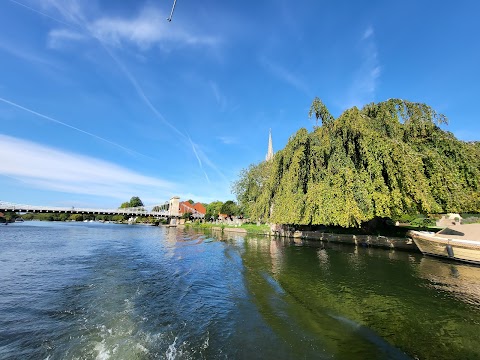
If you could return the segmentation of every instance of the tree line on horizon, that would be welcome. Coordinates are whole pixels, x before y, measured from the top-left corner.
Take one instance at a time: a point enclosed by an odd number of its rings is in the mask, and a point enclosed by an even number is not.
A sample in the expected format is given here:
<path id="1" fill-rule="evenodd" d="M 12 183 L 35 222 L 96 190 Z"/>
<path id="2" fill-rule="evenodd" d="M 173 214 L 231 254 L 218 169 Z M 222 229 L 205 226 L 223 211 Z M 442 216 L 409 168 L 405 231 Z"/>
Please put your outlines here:
<path id="1" fill-rule="evenodd" d="M 240 207 L 253 220 L 282 224 L 303 225 L 324 225 L 348 227 L 356 227 L 377 217 L 394 219 L 406 214 L 435 214 L 449 212 L 480 212 L 480 142 L 467 142 L 456 139 L 453 134 L 440 128 L 440 124 L 447 124 L 446 117 L 425 104 L 396 99 L 367 104 L 363 108 L 351 107 L 335 119 L 320 99 L 315 98 L 310 108 L 309 117 L 314 116 L 318 123 L 311 133 L 303 127 L 291 136 L 285 148 L 275 154 L 273 160 L 251 165 L 242 171 L 232 187 Z"/>
<path id="2" fill-rule="evenodd" d="M 221 213 L 228 216 L 241 216 L 242 214 L 241 208 L 232 200 L 228 200 L 224 202 L 218 200 L 210 203 L 202 203 L 206 210 L 205 219 L 211 220 L 212 219 L 214 220 L 218 218 Z M 134 196 L 128 201 L 121 204 L 119 208 L 143 207 L 144 205 L 142 201 L 138 196 Z M 156 206 L 151 210 L 156 211 L 160 211 L 162 207 Z M 188 219 L 192 214 L 190 213 L 185 213 L 183 217 Z M 196 202 L 189 198 L 188 202 L 193 205 Z"/>

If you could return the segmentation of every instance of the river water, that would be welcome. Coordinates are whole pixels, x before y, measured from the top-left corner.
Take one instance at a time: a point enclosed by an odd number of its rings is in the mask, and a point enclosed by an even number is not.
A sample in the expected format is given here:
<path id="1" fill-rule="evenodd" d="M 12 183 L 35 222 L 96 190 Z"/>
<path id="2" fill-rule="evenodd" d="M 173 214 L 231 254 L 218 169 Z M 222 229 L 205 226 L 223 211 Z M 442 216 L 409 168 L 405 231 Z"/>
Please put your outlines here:
<path id="1" fill-rule="evenodd" d="M 25 222 L 0 227 L 0 359 L 390 359 L 480 359 L 480 267 L 449 262 L 405 252 L 318 243 L 291 244 L 287 241 L 261 237 L 217 236 L 182 229 L 90 223 Z"/>

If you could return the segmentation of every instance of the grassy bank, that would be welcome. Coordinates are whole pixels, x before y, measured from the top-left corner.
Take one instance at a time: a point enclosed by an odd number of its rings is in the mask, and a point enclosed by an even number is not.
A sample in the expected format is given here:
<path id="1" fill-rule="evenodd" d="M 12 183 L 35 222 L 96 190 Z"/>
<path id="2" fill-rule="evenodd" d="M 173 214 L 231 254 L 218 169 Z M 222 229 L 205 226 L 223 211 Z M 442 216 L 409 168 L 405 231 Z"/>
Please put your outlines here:
<path id="1" fill-rule="evenodd" d="M 266 233 L 270 231 L 269 225 L 262 224 L 258 225 L 250 223 L 239 226 L 225 224 L 205 223 L 201 223 L 196 222 L 190 223 L 185 224 L 185 227 L 191 227 L 197 229 L 210 229 L 214 228 L 231 229 L 243 229 L 247 231 L 247 233 L 257 234 L 260 233 Z"/>

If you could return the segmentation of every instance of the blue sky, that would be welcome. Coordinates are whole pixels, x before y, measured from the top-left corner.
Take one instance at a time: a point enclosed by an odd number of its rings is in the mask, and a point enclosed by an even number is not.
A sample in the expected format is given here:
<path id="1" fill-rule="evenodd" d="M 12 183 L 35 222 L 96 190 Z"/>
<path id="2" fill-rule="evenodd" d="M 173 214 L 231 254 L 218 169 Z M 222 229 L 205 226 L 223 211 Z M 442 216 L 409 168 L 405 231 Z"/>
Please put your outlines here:
<path id="1" fill-rule="evenodd" d="M 449 130 L 462 140 L 480 140 L 480 123 L 477 118 L 480 90 L 479 2 L 463 0 L 453 3 L 449 1 L 304 1 L 282 0 L 248 1 L 178 0 L 172 22 L 166 22 L 174 1 L 32 0 L 2 0 L 0 9 L 0 200 L 37 205 L 116 207 L 133 196 L 139 196 L 147 204 L 162 203 L 173 195 L 204 202 L 233 199 L 230 188 L 241 169 L 263 160 L 267 151 L 268 131 L 272 130 L 274 150 L 283 148 L 291 135 L 301 127 L 311 130 L 314 123 L 308 117 L 309 106 L 315 96 L 320 97 L 335 116 L 351 106 L 397 98 L 426 103 L 449 118 Z"/>

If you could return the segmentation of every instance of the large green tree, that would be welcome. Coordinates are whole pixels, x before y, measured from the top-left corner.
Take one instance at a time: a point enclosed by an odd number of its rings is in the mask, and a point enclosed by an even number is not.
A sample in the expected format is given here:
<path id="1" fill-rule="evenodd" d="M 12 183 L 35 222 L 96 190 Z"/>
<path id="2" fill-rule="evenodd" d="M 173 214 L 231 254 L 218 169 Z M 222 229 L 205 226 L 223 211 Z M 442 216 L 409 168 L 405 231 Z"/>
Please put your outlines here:
<path id="1" fill-rule="evenodd" d="M 223 204 L 223 202 L 219 201 L 214 201 L 206 206 L 206 210 L 205 219 L 208 220 L 212 219 L 217 219 Z"/>
<path id="2" fill-rule="evenodd" d="M 141 199 L 137 196 L 133 196 L 130 200 L 130 201 L 122 203 L 120 206 L 120 208 L 124 208 L 139 207 L 143 207 L 144 205 Z"/>
<path id="3" fill-rule="evenodd" d="M 221 213 L 230 216 L 234 216 L 239 215 L 239 209 L 237 205 L 234 201 L 230 200 L 227 200 L 222 206 L 220 210 Z"/>
<path id="4" fill-rule="evenodd" d="M 480 212 L 480 146 L 476 143 L 469 143 L 458 140 L 450 133 L 442 130 L 439 126 L 448 122 L 444 115 L 438 114 L 428 105 L 395 99 L 369 104 L 360 109 L 353 107 L 334 119 L 320 100 L 316 98 L 312 104 L 310 115 L 322 120 L 322 126 L 316 126 L 311 134 L 305 129 L 301 129 L 290 138 L 285 148 L 274 155 L 273 161 L 251 166 L 242 172 L 233 187 L 240 205 L 247 209 L 250 218 L 286 224 L 314 224 L 335 225 L 347 227 L 356 226 L 375 217 L 394 217 L 405 213 Z"/>
<path id="5" fill-rule="evenodd" d="M 135 196 L 131 198 L 129 204 L 130 202 L 130 207 L 143 207 L 144 205 L 142 201 L 138 196 Z"/>

